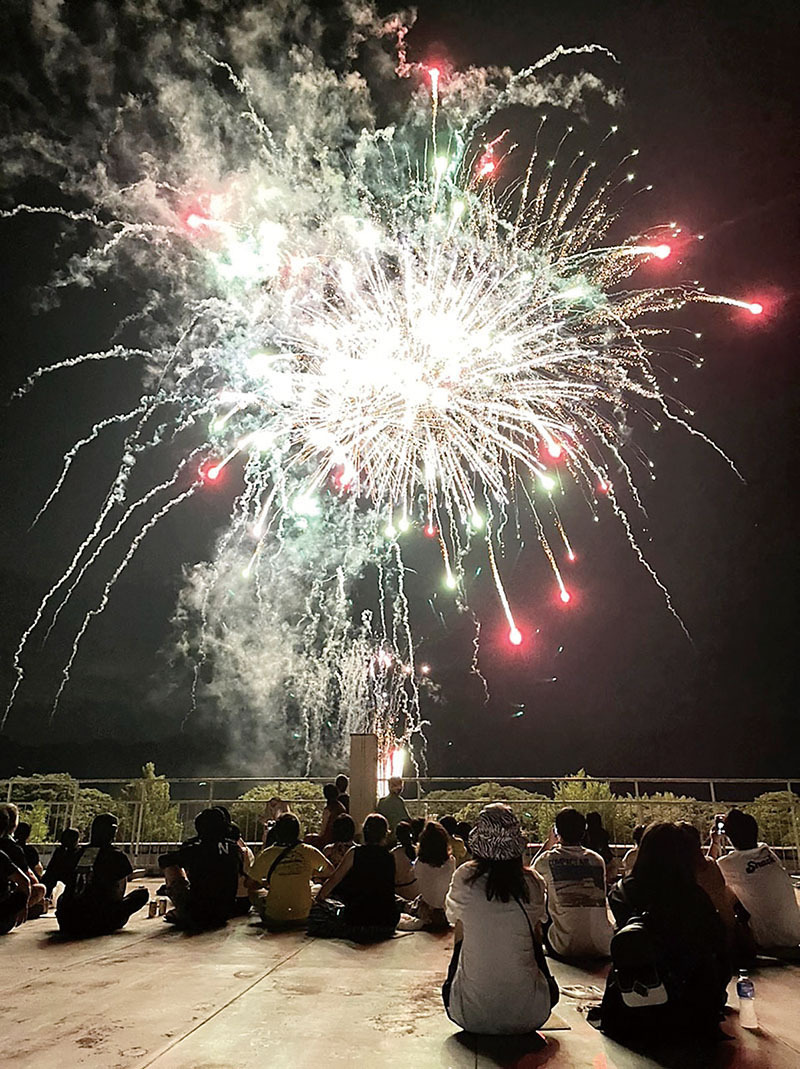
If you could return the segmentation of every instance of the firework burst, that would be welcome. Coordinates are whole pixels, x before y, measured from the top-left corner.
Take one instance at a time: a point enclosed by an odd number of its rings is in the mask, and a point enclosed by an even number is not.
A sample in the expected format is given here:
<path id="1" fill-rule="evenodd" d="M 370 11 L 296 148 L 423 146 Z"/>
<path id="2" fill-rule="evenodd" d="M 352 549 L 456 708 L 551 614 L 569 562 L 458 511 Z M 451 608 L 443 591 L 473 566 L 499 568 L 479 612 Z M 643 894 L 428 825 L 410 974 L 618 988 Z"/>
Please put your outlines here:
<path id="1" fill-rule="evenodd" d="M 552 493 L 557 483 L 577 483 L 592 509 L 611 507 L 642 563 L 665 591 L 640 552 L 624 502 L 641 507 L 637 482 L 651 467 L 628 437 L 632 411 L 652 423 L 674 420 L 696 433 L 664 397 L 651 353 L 672 328 L 670 314 L 692 300 L 738 304 L 757 315 L 761 306 L 706 294 L 700 286 L 637 286 L 636 273 L 649 262 L 667 261 L 681 230 L 673 223 L 619 239 L 626 202 L 642 191 L 630 169 L 635 149 L 609 168 L 616 127 L 606 128 L 592 157 L 553 107 L 574 106 L 602 87 L 592 75 L 546 78 L 545 69 L 565 55 L 603 49 L 562 49 L 520 74 L 455 73 L 408 63 L 403 26 L 373 23 L 375 38 L 395 34 L 408 105 L 404 122 L 382 127 L 372 122 L 365 83 L 355 74 L 336 75 L 307 54 L 266 75 L 195 46 L 182 54 L 198 86 L 219 75 L 228 85 L 200 93 L 182 119 L 162 77 L 155 113 L 163 126 L 181 127 L 180 146 L 160 162 L 152 143 L 137 152 L 131 106 L 112 109 L 116 133 L 103 143 L 103 188 L 74 177 L 72 186 L 93 200 L 85 209 L 54 209 L 70 225 L 90 227 L 99 237 L 61 281 L 123 269 L 148 279 L 148 302 L 122 328 L 138 327 L 137 343 L 79 356 L 38 371 L 19 393 L 51 371 L 97 359 L 145 359 L 148 368 L 139 404 L 101 420 L 68 451 L 61 476 L 35 520 L 40 521 L 83 448 L 119 424 L 128 428 L 120 468 L 97 517 L 56 585 L 46 593 L 15 654 L 16 679 L 6 714 L 24 678 L 23 659 L 33 632 L 53 625 L 87 572 L 117 552 L 99 602 L 76 632 L 55 700 L 65 688 L 82 637 L 150 529 L 179 503 L 240 473 L 244 483 L 212 562 L 190 572 L 178 614 L 184 652 L 193 664 L 195 698 L 213 660 L 219 702 L 235 688 L 242 704 L 272 705 L 276 725 L 294 723 L 307 767 L 323 751 L 337 759 L 346 730 L 378 729 L 387 750 L 421 730 L 418 673 L 403 578 L 401 540 L 416 528 L 438 541 L 446 587 L 464 598 L 463 558 L 468 547 L 482 540 L 513 645 L 525 642 L 503 583 L 496 550 L 511 510 L 534 527 L 564 605 L 571 600 L 561 569 L 576 556 Z M 522 166 L 508 129 L 489 139 L 489 124 L 511 104 L 539 112 L 538 131 Z M 132 499 L 129 477 L 144 456 L 158 448 L 182 453 L 172 476 Z M 377 570 L 379 603 L 354 621 L 351 593 L 368 566 Z M 125 142 L 128 182 L 109 177 L 116 138 Z M 256 633 L 279 654 L 266 677 L 253 638 Z M 21 205 L 4 214 L 54 210 Z M 208 132 L 211 115 L 227 137 Z"/>

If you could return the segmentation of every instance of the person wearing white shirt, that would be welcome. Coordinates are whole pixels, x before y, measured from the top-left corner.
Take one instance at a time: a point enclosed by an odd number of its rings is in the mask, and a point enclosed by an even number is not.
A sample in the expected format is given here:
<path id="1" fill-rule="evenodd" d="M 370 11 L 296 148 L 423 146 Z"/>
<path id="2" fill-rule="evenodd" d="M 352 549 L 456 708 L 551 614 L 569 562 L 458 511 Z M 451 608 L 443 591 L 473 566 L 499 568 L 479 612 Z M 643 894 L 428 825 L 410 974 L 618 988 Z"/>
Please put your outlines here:
<path id="1" fill-rule="evenodd" d="M 441 824 L 435 821 L 427 821 L 419 838 L 418 855 L 413 864 L 413 873 L 416 880 L 419 896 L 417 907 L 417 915 L 426 927 L 433 929 L 449 928 L 444 909 L 445 900 L 456 866 L 455 860 L 450 851 L 447 832 Z"/>
<path id="2" fill-rule="evenodd" d="M 643 823 L 634 827 L 632 834 L 634 844 L 632 848 L 627 851 L 623 857 L 621 865 L 622 869 L 622 876 L 627 876 L 631 874 L 638 855 L 639 846 L 641 839 L 646 827 Z"/>
<path id="3" fill-rule="evenodd" d="M 716 860 L 728 886 L 750 915 L 750 928 L 756 944 L 760 949 L 774 951 L 800 961 L 800 911 L 791 880 L 773 851 L 764 842 L 758 842 L 758 825 L 754 817 L 738 809 L 732 809 L 724 819 L 724 832 L 734 849 Z"/>
<path id="4" fill-rule="evenodd" d="M 586 826 L 584 815 L 572 808 L 564 808 L 556 815 L 555 828 L 558 839 L 556 845 L 540 854 L 532 868 L 543 878 L 547 891 L 547 910 L 550 922 L 545 929 L 545 942 L 550 952 L 561 959 L 609 957 L 612 932 L 605 896 L 606 865 L 600 855 L 580 845 Z"/>
<path id="5" fill-rule="evenodd" d="M 447 918 L 456 926 L 454 954 L 442 993 L 449 1018 L 467 1032 L 496 1035 L 527 1034 L 540 1028 L 550 1015 L 552 1000 L 549 972 L 542 950 L 540 925 L 544 917 L 544 887 L 540 877 L 522 864 L 526 842 L 517 819 L 509 807 L 498 803 L 483 808 L 468 839 L 473 859 L 456 869 L 446 900 Z"/>

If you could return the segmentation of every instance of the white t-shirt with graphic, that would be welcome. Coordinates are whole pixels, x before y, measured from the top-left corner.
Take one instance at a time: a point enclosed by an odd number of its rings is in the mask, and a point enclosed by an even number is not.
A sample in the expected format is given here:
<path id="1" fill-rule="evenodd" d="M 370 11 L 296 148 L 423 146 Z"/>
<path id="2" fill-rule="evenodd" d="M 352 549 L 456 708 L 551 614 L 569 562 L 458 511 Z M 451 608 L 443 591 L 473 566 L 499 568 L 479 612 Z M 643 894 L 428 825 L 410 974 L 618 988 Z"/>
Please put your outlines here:
<path id="1" fill-rule="evenodd" d="M 547 910 L 552 922 L 547 931 L 547 938 L 555 952 L 565 957 L 608 957 L 613 931 L 606 904 L 605 883 L 605 863 L 600 855 L 580 845 L 567 845 L 560 843 L 536 858 L 533 868 L 544 879 L 547 892 Z"/>
<path id="2" fill-rule="evenodd" d="M 746 850 L 734 850 L 718 859 L 717 863 L 726 883 L 750 914 L 750 927 L 756 944 L 761 947 L 786 947 L 800 945 L 800 912 L 791 879 L 772 850 L 763 842 L 756 847 Z"/>

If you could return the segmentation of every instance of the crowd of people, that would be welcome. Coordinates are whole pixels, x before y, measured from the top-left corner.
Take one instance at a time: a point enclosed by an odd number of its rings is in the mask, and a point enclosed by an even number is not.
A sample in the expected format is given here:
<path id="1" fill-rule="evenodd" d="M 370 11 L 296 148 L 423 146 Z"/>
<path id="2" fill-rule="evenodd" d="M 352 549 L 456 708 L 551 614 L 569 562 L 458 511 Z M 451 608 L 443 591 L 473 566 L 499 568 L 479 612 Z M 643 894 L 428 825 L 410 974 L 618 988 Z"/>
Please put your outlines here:
<path id="1" fill-rule="evenodd" d="M 348 781 L 344 776 L 324 788 L 325 807 L 318 830 L 305 835 L 290 805 L 273 798 L 266 809 L 263 847 L 255 857 L 224 807 L 207 808 L 195 818 L 196 835 L 159 859 L 171 908 L 166 921 L 191 932 L 225 925 L 230 918 L 253 911 L 269 930 L 306 929 L 313 935 L 369 943 L 391 938 L 397 932 L 454 930 L 454 951 L 442 993 L 448 1017 L 467 1031 L 486 1034 L 526 1033 L 542 1027 L 559 995 L 547 961 L 611 960 L 602 1002 L 589 1019 L 612 1036 L 648 1036 L 675 1028 L 717 1035 L 733 970 L 752 964 L 759 953 L 800 961 L 800 914 L 792 882 L 773 851 L 759 839 L 756 819 L 736 808 L 714 823 L 707 848 L 693 824 L 661 821 L 634 829 L 634 845 L 617 864 L 599 815 L 564 807 L 557 815 L 549 838 L 528 865 L 528 843 L 513 809 L 499 802 L 483 808 L 472 826 L 445 815 L 439 820 L 411 819 L 402 796 L 403 782 L 397 778 L 359 830 L 349 812 Z M 29 840 L 30 830 L 11 803 L 0 804 L 0 932 L 5 933 L 48 909 L 57 885 L 62 888 L 55 910 L 60 930 L 67 938 L 100 935 L 121 928 L 150 898 L 146 889 L 127 890 L 131 861 L 114 843 L 118 820 L 109 813 L 94 818 L 88 843 L 80 846 L 78 831 L 66 828 L 45 870 Z"/>

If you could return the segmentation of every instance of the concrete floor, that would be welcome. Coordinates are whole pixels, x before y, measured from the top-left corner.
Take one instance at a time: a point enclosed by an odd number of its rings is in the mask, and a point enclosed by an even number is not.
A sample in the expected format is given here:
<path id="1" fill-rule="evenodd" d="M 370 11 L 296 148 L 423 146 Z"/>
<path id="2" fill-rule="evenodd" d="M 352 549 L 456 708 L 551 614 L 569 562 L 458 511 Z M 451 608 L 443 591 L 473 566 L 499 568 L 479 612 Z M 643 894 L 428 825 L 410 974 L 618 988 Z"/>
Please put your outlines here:
<path id="1" fill-rule="evenodd" d="M 800 967 L 765 964 L 755 975 L 761 1033 L 744 1033 L 732 1013 L 724 1027 L 736 1039 L 699 1050 L 680 1045 L 645 1057 L 606 1039 L 584 1021 L 580 999 L 564 996 L 543 1033 L 544 1038 L 498 1039 L 467 1037 L 446 1019 L 438 993 L 451 950 L 452 937 L 409 932 L 375 948 L 311 939 L 300 933 L 269 935 L 251 917 L 234 920 L 225 930 L 189 937 L 140 912 L 120 934 L 89 941 L 65 944 L 53 938 L 55 918 L 41 918 L 0 939 L 0 1028 L 3 1065 L 21 1069 L 247 1069 L 261 1065 L 282 1069 L 359 1064 L 364 1067 L 487 1069 L 494 1066 L 605 1069 L 664 1066 L 668 1069 L 796 1069 L 800 1064 Z M 604 969 L 593 974 L 555 962 L 554 971 L 562 985 L 603 984 Z"/>

